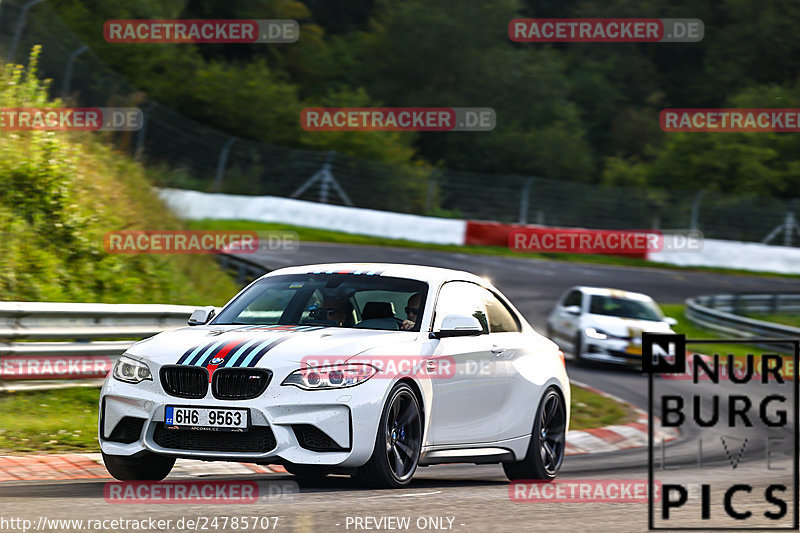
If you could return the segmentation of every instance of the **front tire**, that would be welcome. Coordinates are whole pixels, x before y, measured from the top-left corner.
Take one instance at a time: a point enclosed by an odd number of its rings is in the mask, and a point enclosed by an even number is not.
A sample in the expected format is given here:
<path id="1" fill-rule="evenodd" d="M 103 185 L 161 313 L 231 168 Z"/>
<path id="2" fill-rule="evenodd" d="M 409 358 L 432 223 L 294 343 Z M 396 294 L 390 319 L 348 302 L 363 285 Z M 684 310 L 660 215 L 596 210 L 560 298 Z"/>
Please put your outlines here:
<path id="1" fill-rule="evenodd" d="M 539 404 L 529 445 L 525 457 L 522 461 L 510 463 L 503 463 L 503 468 L 509 480 L 539 480 L 552 481 L 557 475 L 563 461 L 565 446 L 566 424 L 566 408 L 563 398 L 555 388 L 550 387 L 543 396 Z"/>
<path id="2" fill-rule="evenodd" d="M 102 457 L 105 465 L 109 473 L 115 478 L 121 481 L 158 481 L 162 480 L 169 474 L 175 463 L 175 458 L 156 454 L 146 451 L 134 456 L 119 456 L 102 453 Z"/>
<path id="3" fill-rule="evenodd" d="M 402 488 L 409 484 L 417 467 L 422 443 L 422 422 L 421 409 L 416 396 L 408 384 L 401 382 L 396 384 L 390 393 L 382 414 L 372 455 L 368 462 L 358 469 L 356 476 L 358 482 L 371 488 Z"/>

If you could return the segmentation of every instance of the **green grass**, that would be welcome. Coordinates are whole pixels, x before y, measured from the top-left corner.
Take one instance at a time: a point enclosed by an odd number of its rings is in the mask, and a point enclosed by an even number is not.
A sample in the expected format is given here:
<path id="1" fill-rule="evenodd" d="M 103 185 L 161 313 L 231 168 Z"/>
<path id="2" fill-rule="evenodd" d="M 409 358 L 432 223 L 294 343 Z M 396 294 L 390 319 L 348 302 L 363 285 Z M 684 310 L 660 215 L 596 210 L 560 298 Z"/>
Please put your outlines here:
<path id="1" fill-rule="evenodd" d="M 634 411 L 627 405 L 572 384 L 570 430 L 577 430 L 601 427 L 611 425 L 626 423 L 632 420 L 635 416 Z"/>
<path id="2" fill-rule="evenodd" d="M 0 454 L 30 454 L 76 452 L 98 452 L 97 427 L 99 388 L 78 387 L 45 391 L 11 392 L 0 393 Z M 573 385 L 572 390 L 572 410 L 571 429 L 582 429 L 620 423 L 629 417 L 629 408 L 625 405 Z"/>
<path id="3" fill-rule="evenodd" d="M 795 327 L 800 327 L 800 314 L 785 314 L 777 313 L 763 314 L 752 313 L 745 315 L 751 318 L 764 321 L 787 325 Z"/>
<path id="4" fill-rule="evenodd" d="M 4 393 L 0 394 L 0 453 L 15 453 L 98 452 L 97 427 L 99 388 L 78 387 L 74 388 L 39 391 Z"/>
<path id="5" fill-rule="evenodd" d="M 163 303 L 205 305 L 221 305 L 237 292 L 238 287 L 210 256 L 141 254 L 131 255 L 108 253 L 103 246 L 106 233 L 119 230 L 183 230 L 183 223 L 167 209 L 154 192 L 151 184 L 159 175 L 159 171 L 145 168 L 114 148 L 110 135 L 84 132 L 1 131 L 0 136 L 0 296 L 3 300 L 124 303 Z M 17 65 L 0 65 L 0 101 L 4 107 L 63 107 L 63 102 L 49 99 L 46 83 L 36 77 L 38 49 L 32 53 L 28 68 Z"/>
<path id="6" fill-rule="evenodd" d="M 713 331 L 699 327 L 690 322 L 684 315 L 685 309 L 685 304 L 662 304 L 660 306 L 666 316 L 672 317 L 678 320 L 678 324 L 672 328 L 677 333 L 685 334 L 688 339 L 715 339 L 730 338 Z M 738 357 L 745 356 L 749 353 L 756 354 L 761 354 L 764 350 L 755 346 L 743 344 L 729 344 L 722 343 L 718 344 L 696 345 L 689 347 L 708 354 L 718 353 L 721 354 L 732 354 Z"/>
<path id="7" fill-rule="evenodd" d="M 245 220 L 228 220 L 204 219 L 185 222 L 189 228 L 197 230 L 273 231 L 293 231 L 297 233 L 301 242 L 314 242 L 411 248 L 445 252 L 464 253 L 582 263 L 634 267 L 660 268 L 678 270 L 689 270 L 727 274 L 772 277 L 800 277 L 796 275 L 748 271 L 732 269 L 704 267 L 686 267 L 628 257 L 600 254 L 535 253 L 519 252 L 504 247 L 494 246 L 477 246 L 445 245 L 369 236 L 279 223 L 258 222 Z"/>

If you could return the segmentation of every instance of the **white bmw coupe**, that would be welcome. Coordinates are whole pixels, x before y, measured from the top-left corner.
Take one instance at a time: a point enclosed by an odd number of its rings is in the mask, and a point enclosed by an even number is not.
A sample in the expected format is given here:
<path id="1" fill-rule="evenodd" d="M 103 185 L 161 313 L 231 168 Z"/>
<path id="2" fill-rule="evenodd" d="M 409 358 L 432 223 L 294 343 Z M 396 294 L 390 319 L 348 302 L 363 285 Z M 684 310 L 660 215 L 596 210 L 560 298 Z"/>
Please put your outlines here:
<path id="1" fill-rule="evenodd" d="M 509 479 L 554 479 L 562 465 L 571 394 L 562 354 L 553 342 L 536 333 L 509 301 L 486 280 L 468 273 L 436 268 L 394 264 L 331 264 L 285 268 L 268 273 L 241 291 L 218 313 L 211 307 L 195 310 L 187 327 L 160 334 L 134 344 L 119 358 L 103 387 L 100 400 L 99 435 L 104 461 L 110 473 L 119 480 L 159 480 L 167 476 L 177 458 L 279 464 L 301 479 L 338 473 L 354 475 L 364 486 L 396 488 L 408 485 L 417 467 L 441 463 L 501 463 Z"/>

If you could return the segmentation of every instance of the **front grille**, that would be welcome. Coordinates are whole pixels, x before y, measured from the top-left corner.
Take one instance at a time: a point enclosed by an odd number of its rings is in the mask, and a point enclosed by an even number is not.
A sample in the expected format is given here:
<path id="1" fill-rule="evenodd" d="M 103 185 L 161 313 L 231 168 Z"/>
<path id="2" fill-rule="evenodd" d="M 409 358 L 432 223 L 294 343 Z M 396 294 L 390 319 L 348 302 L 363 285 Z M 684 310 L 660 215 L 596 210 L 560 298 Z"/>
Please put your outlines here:
<path id="1" fill-rule="evenodd" d="M 201 398 L 205 397 L 208 389 L 208 373 L 206 368 L 178 365 L 163 366 L 160 372 L 162 386 L 166 393 L 175 396 L 183 398 Z"/>
<path id="2" fill-rule="evenodd" d="M 213 374 L 212 392 L 215 398 L 225 400 L 242 400 L 255 398 L 261 395 L 266 389 L 272 377 L 272 372 L 263 369 L 243 368 L 226 368 L 216 370 Z"/>
<path id="3" fill-rule="evenodd" d="M 129 444 L 137 441 L 140 437 L 145 420 L 145 419 L 134 417 L 123 417 L 114 428 L 110 435 L 106 440 L 120 443 Z"/>
<path id="4" fill-rule="evenodd" d="M 311 451 L 323 452 L 338 451 L 346 451 L 346 449 L 340 446 L 328 435 L 323 431 L 315 426 L 306 424 L 300 424 L 291 426 L 298 440 L 300 446 Z"/>
<path id="5" fill-rule="evenodd" d="M 156 444 L 164 448 L 179 450 L 196 451 L 241 452 L 253 452 L 262 453 L 267 452 L 275 448 L 277 443 L 271 428 L 267 426 L 253 426 L 246 432 L 211 431 L 176 429 L 166 429 L 160 422 L 156 425 L 153 437 Z"/>

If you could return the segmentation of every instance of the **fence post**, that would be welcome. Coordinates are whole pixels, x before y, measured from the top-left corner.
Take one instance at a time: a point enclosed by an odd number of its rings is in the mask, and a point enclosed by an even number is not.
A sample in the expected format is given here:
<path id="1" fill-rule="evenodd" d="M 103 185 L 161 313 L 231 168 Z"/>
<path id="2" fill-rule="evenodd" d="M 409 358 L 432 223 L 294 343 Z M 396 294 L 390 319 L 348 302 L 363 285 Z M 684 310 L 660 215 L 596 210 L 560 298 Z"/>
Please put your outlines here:
<path id="1" fill-rule="evenodd" d="M 220 153 L 216 175 L 213 187 L 213 192 L 221 192 L 222 183 L 224 178 L 225 168 L 227 164 L 227 160 L 230 149 L 236 139 L 235 137 L 231 137 L 223 147 Z"/>
<path id="2" fill-rule="evenodd" d="M 527 218 L 529 207 L 529 201 L 530 191 L 535 178 L 528 178 L 525 182 L 521 194 L 519 216 L 518 220 L 521 225 L 527 224 Z"/>
<path id="3" fill-rule="evenodd" d="M 27 14 L 31 7 L 43 1 L 44 0 L 32 0 L 23 6 L 19 17 L 12 42 L 7 53 L 6 62 L 8 63 L 12 62 L 14 56 L 24 27 L 27 16 Z"/>
<path id="4" fill-rule="evenodd" d="M 437 174 L 435 170 L 429 174 L 428 186 L 426 196 L 425 213 L 429 215 L 432 212 L 433 208 L 434 195 L 436 186 L 437 179 Z"/>
<path id="5" fill-rule="evenodd" d="M 142 126 L 137 133 L 136 141 L 136 145 L 134 150 L 133 159 L 137 161 L 141 160 L 144 148 L 144 142 L 148 120 L 148 112 L 157 104 L 151 101 L 143 111 L 142 116 L 143 122 Z"/>
<path id="6" fill-rule="evenodd" d="M 697 230 L 699 223 L 699 212 L 701 200 L 702 196 L 705 194 L 705 190 L 698 191 L 693 200 L 691 209 L 690 230 Z"/>
<path id="7" fill-rule="evenodd" d="M 78 56 L 85 51 L 88 50 L 88 46 L 84 44 L 72 52 L 68 58 L 64 79 L 62 85 L 61 95 L 62 99 L 66 99 L 70 88 L 73 71 L 74 63 Z"/>

